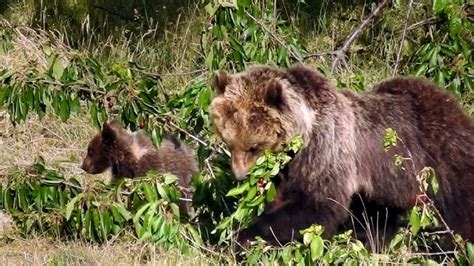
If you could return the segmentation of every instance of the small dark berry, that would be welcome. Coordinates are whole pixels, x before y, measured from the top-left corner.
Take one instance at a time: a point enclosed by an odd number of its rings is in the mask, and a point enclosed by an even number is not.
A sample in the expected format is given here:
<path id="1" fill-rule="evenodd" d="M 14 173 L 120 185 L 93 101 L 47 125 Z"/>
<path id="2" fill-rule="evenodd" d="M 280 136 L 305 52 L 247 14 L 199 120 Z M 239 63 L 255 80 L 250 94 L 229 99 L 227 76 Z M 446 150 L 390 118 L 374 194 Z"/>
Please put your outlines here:
<path id="1" fill-rule="evenodd" d="M 260 194 L 260 191 L 257 191 L 256 194 L 256 196 L 260 196 L 261 192 Z"/>
<path id="2" fill-rule="evenodd" d="M 111 97 L 107 97 L 106 100 L 106 101 L 110 102 L 111 101 Z"/>
<path id="3" fill-rule="evenodd" d="M 109 102 L 108 105 L 109 108 L 112 108 L 113 107 L 113 103 L 111 102 Z"/>
<path id="4" fill-rule="evenodd" d="M 145 126 L 144 122 L 140 122 L 139 127 L 141 128 L 139 129 L 144 129 L 145 127 Z"/>

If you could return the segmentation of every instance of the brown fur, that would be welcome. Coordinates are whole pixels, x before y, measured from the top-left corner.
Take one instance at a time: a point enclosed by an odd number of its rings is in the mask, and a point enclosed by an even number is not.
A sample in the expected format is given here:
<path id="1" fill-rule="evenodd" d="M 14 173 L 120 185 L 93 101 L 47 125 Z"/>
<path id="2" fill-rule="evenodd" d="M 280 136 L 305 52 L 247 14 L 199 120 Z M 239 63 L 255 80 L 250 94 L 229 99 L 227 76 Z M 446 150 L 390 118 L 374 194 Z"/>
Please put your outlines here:
<path id="1" fill-rule="evenodd" d="M 305 145 L 289 164 L 284 182 L 278 186 L 280 201 L 285 204 L 272 204 L 257 223 L 239 234 L 240 242 L 258 235 L 275 244 L 275 235 L 282 244 L 300 236 L 298 231 L 315 223 L 325 226 L 325 236 L 333 235 L 342 223 L 348 220 L 349 214 L 347 210 L 357 193 L 379 206 L 402 212 L 414 206 L 414 200 L 419 191 L 413 167 L 418 171 L 427 166 L 433 166 L 438 174 L 440 189 L 434 199 L 449 226 L 466 238 L 474 240 L 474 144 L 474 123 L 461 109 L 452 97 L 423 78 L 396 78 L 380 83 L 371 92 L 356 94 L 350 91 L 338 91 L 322 76 L 302 66 L 296 66 L 286 70 L 258 66 L 233 76 L 221 71 L 216 78 L 217 94 L 211 103 L 210 112 L 218 132 L 231 149 L 233 172 L 238 179 L 244 179 L 249 169 L 265 148 L 277 150 L 290 138 L 298 134 L 303 134 Z M 382 144 L 385 128 L 394 128 L 404 143 L 385 153 Z M 409 150 L 414 160 L 405 162 L 403 170 L 393 164 L 393 155 L 398 154 L 407 157 Z M 390 217 L 389 225 L 394 222 L 395 217 Z"/>
<path id="2" fill-rule="evenodd" d="M 179 186 L 181 186 L 186 197 L 190 197 L 190 185 L 193 174 L 197 172 L 197 161 L 189 147 L 182 143 L 179 143 L 174 137 L 168 136 L 163 139 L 158 149 L 154 146 L 150 138 L 141 133 L 132 133 L 127 131 L 114 121 L 114 122 L 104 124 L 102 131 L 92 138 L 89 144 L 87 155 L 83 160 L 82 167 L 86 172 L 93 174 L 105 172 L 108 168 L 112 168 L 112 181 L 125 177 L 132 178 L 142 176 L 148 171 L 155 170 L 159 173 L 171 173 L 177 176 Z"/>

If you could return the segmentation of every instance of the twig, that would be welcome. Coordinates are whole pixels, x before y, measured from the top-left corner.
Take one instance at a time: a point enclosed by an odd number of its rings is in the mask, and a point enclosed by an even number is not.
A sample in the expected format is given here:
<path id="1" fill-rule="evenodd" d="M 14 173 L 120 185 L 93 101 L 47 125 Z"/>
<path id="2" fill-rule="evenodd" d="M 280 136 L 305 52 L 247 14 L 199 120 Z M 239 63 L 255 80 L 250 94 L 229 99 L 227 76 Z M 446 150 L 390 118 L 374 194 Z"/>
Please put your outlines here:
<path id="1" fill-rule="evenodd" d="M 86 190 L 83 188 L 84 187 L 78 186 L 67 181 L 63 181 L 65 182 L 62 182 L 62 184 L 78 189 L 82 191 Z"/>
<path id="2" fill-rule="evenodd" d="M 313 57 L 323 57 L 329 55 L 333 55 L 333 56 L 337 54 L 337 52 L 335 51 L 322 51 L 324 52 L 319 52 L 305 55 L 303 59 L 307 59 Z"/>
<path id="3" fill-rule="evenodd" d="M 169 124 L 180 131 L 187 135 L 189 137 L 193 139 L 197 142 L 205 146 L 210 146 L 209 144 L 197 137 L 185 130 L 181 128 L 172 121 L 169 121 L 168 124 Z"/>
<path id="4" fill-rule="evenodd" d="M 39 82 L 40 83 L 54 85 L 62 87 L 70 86 L 71 87 L 75 87 L 79 90 L 84 91 L 91 93 L 107 94 L 106 93 L 106 92 L 98 90 L 93 90 L 89 88 L 83 87 L 83 84 L 66 84 L 56 81 L 47 80 L 43 79 L 36 79 L 34 80 L 28 80 L 25 82 L 30 83 L 35 83 Z"/>
<path id="5" fill-rule="evenodd" d="M 297 56 L 285 43 L 283 40 L 282 40 L 271 31 L 265 27 L 265 25 L 259 21 L 254 17 L 247 11 L 244 12 L 253 20 L 264 30 L 268 33 L 281 45 L 290 53 L 292 57 L 302 64 L 303 63 L 302 59 Z M 387 1 L 389 0 L 384 0 Z"/>
<path id="6" fill-rule="evenodd" d="M 456 254 L 456 251 L 444 251 L 442 252 L 437 252 L 429 253 L 431 252 L 421 253 L 413 253 L 407 255 L 410 257 L 415 257 L 430 256 L 445 255 Z"/>
<path id="7" fill-rule="evenodd" d="M 403 47 L 403 45 L 406 35 L 408 23 L 408 20 L 411 12 L 413 1 L 414 0 L 410 0 L 408 4 L 408 8 L 406 16 L 405 24 L 399 48 L 397 54 L 395 65 L 392 72 L 392 76 L 396 76 L 395 75 L 397 72 L 398 67 L 400 59 L 401 52 Z"/>
<path id="8" fill-rule="evenodd" d="M 215 251 L 212 250 L 204 246 L 197 243 L 186 234 L 185 233 L 181 233 L 181 235 L 189 241 L 196 247 L 206 251 L 214 255 L 219 256 L 220 254 Z"/>
<path id="9" fill-rule="evenodd" d="M 449 234 L 453 241 L 460 246 L 460 250 L 464 257 L 470 262 L 469 259 L 468 255 L 464 247 L 459 243 L 458 242 L 452 230 L 442 216 L 440 212 L 436 206 L 434 200 L 431 199 L 426 193 L 426 192 L 422 186 L 420 186 L 421 191 L 423 192 L 426 197 L 427 203 L 425 204 L 429 205 L 439 219 L 446 230 L 446 233 Z M 416 173 L 416 168 L 415 163 L 413 159 L 414 158 L 406 145 L 401 138 L 397 137 L 397 138 L 402 144 L 408 153 L 409 160 L 411 161 L 414 173 Z M 416 178 L 419 183 L 419 174 L 416 174 Z"/>
<path id="10" fill-rule="evenodd" d="M 277 242 L 280 246 L 280 247 L 284 247 L 283 246 L 276 236 L 271 226 L 269 228 L 273 236 Z"/>
<path id="11" fill-rule="evenodd" d="M 156 77 L 156 80 L 159 87 L 165 99 L 165 102 L 169 102 L 169 97 L 165 90 L 163 83 L 162 85 L 162 81 L 161 77 Z"/>
<path id="12" fill-rule="evenodd" d="M 200 144 L 211 147 L 211 149 L 213 149 L 211 145 L 202 140 L 196 136 L 181 128 L 172 121 L 169 119 L 158 117 L 156 118 L 166 125 L 170 125 L 176 129 L 180 131 Z M 159 111 L 155 106 L 151 105 L 140 99 L 142 103 L 157 113 L 159 113 Z"/>
<path id="13" fill-rule="evenodd" d="M 411 30 L 420 26 L 434 24 L 440 21 L 439 20 L 439 19 L 435 17 L 431 17 L 431 18 L 426 19 L 413 24 L 407 27 L 406 26 L 406 31 L 407 31 Z"/>
<path id="14" fill-rule="evenodd" d="M 446 234 L 452 232 L 449 230 L 439 230 L 441 231 L 427 232 L 426 232 L 421 233 L 425 236 L 435 235 Z"/>
<path id="15" fill-rule="evenodd" d="M 168 77 L 184 76 L 189 75 L 204 73 L 208 71 L 208 69 L 207 68 L 203 68 L 195 70 L 185 72 L 173 73 L 157 73 L 149 72 L 135 68 L 135 70 L 149 76 L 152 76 L 157 78 Z"/>
<path id="16" fill-rule="evenodd" d="M 461 243 L 458 243 L 452 229 L 450 228 L 442 216 L 440 212 L 436 206 L 434 205 L 434 201 L 430 198 L 428 196 L 428 199 L 430 203 L 432 208 L 435 212 L 441 222 L 446 229 L 448 235 L 449 234 L 452 238 L 452 239 L 455 243 L 459 244 Z M 461 252 L 465 257 L 469 262 L 469 258 L 465 248 L 460 245 L 460 250 Z"/>
<path id="17" fill-rule="evenodd" d="M 390 1 L 391 0 L 382 0 L 379 4 L 369 15 L 351 34 L 346 40 L 343 45 L 342 47 L 335 51 L 334 50 L 335 56 L 335 57 L 332 63 L 331 68 L 331 72 L 334 72 L 335 69 L 338 65 L 340 60 L 341 61 L 346 65 L 347 68 L 347 63 L 345 59 L 345 56 L 348 50 L 351 45 L 362 32 L 362 31 L 381 11 Z"/>

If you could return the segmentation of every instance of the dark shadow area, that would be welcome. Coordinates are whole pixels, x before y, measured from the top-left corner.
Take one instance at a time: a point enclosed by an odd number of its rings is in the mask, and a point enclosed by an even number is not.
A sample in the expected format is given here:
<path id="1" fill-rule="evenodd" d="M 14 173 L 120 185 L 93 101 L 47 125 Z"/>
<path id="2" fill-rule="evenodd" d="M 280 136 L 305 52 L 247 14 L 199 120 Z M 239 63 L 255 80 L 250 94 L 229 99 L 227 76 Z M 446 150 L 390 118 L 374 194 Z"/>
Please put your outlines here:
<path id="1" fill-rule="evenodd" d="M 65 34 L 70 44 L 74 47 L 81 43 L 93 41 L 98 41 L 113 35 L 118 37 L 124 34 L 142 33 L 153 29 L 158 35 L 164 33 L 169 25 L 173 25 L 178 22 L 184 20 L 189 11 L 195 8 L 199 1 L 195 0 L 80 0 L 76 1 L 66 0 L 1 0 L 0 5 L 0 14 L 8 18 L 9 9 L 16 8 L 30 9 L 26 14 L 33 14 L 33 18 L 29 20 L 32 24 L 31 26 L 60 32 Z"/>

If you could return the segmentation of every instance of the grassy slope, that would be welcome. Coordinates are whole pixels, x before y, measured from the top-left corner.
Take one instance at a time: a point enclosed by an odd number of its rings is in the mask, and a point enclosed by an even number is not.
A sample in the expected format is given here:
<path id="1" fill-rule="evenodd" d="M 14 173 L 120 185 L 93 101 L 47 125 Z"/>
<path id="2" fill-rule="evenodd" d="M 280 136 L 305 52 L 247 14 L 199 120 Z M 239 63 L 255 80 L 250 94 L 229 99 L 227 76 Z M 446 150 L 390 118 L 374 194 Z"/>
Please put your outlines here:
<path id="1" fill-rule="evenodd" d="M 6 114 L 0 112 L 0 173 L 8 171 L 13 167 L 31 164 L 36 156 L 41 154 L 46 160 L 48 165 L 61 168 L 85 182 L 94 178 L 108 178 L 107 174 L 96 176 L 84 174 L 79 168 L 80 161 L 85 152 L 88 140 L 95 132 L 89 122 L 87 114 L 74 117 L 64 124 L 56 117 L 48 116 L 41 121 L 33 115 L 25 122 L 13 128 Z M 171 252 L 163 252 L 154 247 L 134 240 L 126 242 L 116 241 L 100 247 L 76 242 L 61 242 L 40 237 L 22 238 L 12 232 L 0 236 L 0 262 L 32 264 L 58 263 L 77 264 L 138 264 L 147 263 L 165 265 L 188 264 L 209 264 L 204 255 L 191 258 L 187 258 Z M 153 38 L 154 32 L 147 32 L 139 36 L 122 36 L 118 38 L 106 38 L 98 45 L 87 43 L 81 43 L 76 51 L 91 53 L 100 57 L 103 61 L 126 60 L 136 61 L 156 71 L 173 72 L 195 69 L 199 55 L 199 31 L 206 18 L 196 10 L 191 10 L 191 15 L 168 28 L 159 39 Z M 376 82 L 390 76 L 395 52 L 399 44 L 399 33 L 392 29 L 394 22 L 404 15 L 404 10 L 390 11 L 384 19 L 377 22 L 376 26 L 362 36 L 365 41 L 354 44 L 349 59 L 350 70 L 344 71 L 333 77 L 349 83 L 359 74 L 363 74 L 365 78 L 363 83 L 367 87 Z M 333 10 L 330 18 L 311 19 L 311 13 L 301 17 L 307 22 L 293 21 L 302 24 L 300 29 L 308 50 L 313 52 L 333 50 L 338 47 L 351 30 L 363 17 L 363 10 L 368 7 L 361 5 L 344 13 L 342 9 Z M 18 71 L 32 64 L 44 67 L 44 60 L 41 56 L 39 43 L 45 41 L 44 36 L 34 33 L 26 34 L 15 40 L 15 50 L 8 54 L 0 54 L 0 67 L 10 67 Z M 14 11 L 21 14 L 15 22 L 29 23 L 25 14 L 31 12 L 27 4 L 15 6 Z M 314 67 L 327 67 L 330 63 L 330 58 L 312 58 L 305 62 Z M 59 34 L 55 40 L 57 50 L 72 51 L 63 41 L 66 36 Z M 414 13 L 410 21 L 417 22 L 422 15 Z M 233 260 L 233 254 L 224 254 L 230 264 Z M 175 80 L 176 84 L 182 84 L 183 80 Z"/>

